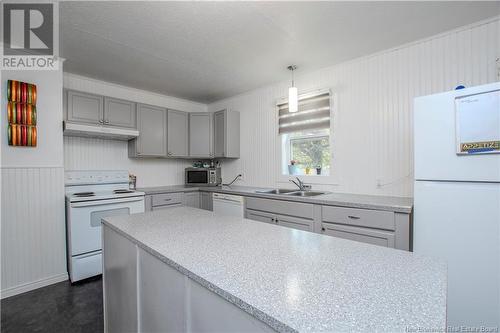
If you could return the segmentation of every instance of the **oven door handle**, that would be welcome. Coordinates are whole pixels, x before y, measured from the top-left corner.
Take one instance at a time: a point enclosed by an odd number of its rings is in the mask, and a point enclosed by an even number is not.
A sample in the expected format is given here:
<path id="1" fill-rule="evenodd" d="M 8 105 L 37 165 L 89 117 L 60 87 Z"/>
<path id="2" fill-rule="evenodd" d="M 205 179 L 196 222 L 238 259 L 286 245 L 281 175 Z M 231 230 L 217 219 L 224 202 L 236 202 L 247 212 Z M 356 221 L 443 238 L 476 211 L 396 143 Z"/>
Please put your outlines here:
<path id="1" fill-rule="evenodd" d="M 121 198 L 113 199 L 107 199 L 91 201 L 87 201 L 77 202 L 71 203 L 71 207 L 74 208 L 82 207 L 95 206 L 101 205 L 116 204 L 131 202 L 143 201 L 144 200 L 144 196 L 140 196 L 136 197 Z"/>

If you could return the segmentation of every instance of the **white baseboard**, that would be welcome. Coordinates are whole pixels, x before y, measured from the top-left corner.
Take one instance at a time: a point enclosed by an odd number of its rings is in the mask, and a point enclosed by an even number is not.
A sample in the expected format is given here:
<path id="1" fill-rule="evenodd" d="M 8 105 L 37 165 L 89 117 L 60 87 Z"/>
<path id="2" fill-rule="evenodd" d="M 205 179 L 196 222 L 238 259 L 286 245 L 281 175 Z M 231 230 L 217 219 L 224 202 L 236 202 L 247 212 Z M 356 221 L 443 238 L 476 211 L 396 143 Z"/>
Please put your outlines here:
<path id="1" fill-rule="evenodd" d="M 63 273 L 54 276 L 27 283 L 12 287 L 1 290 L 0 295 L 0 299 L 8 298 L 9 297 L 27 292 L 33 290 L 46 286 L 67 280 L 68 280 L 68 273 Z"/>

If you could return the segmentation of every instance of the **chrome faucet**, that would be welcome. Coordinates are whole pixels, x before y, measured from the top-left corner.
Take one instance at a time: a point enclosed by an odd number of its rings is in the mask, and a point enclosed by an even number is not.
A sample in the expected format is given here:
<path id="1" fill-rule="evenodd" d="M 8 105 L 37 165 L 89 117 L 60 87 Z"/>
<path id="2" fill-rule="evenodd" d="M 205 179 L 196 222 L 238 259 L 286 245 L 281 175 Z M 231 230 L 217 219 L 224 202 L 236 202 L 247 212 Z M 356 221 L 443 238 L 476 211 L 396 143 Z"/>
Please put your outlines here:
<path id="1" fill-rule="evenodd" d="M 295 181 L 292 179 L 288 180 L 293 183 L 298 187 L 300 191 L 306 191 L 311 189 L 311 185 L 307 185 L 297 177 L 296 178 L 297 181 Z"/>

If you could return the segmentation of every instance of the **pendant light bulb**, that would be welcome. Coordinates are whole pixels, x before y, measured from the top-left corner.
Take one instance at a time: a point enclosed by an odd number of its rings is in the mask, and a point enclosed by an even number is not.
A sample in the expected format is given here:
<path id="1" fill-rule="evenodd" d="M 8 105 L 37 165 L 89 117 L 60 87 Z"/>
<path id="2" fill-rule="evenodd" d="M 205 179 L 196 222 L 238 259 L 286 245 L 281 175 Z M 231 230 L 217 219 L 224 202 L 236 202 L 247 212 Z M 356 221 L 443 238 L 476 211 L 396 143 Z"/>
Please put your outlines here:
<path id="1" fill-rule="evenodd" d="M 298 111 L 298 92 L 297 88 L 292 86 L 292 87 L 289 88 L 288 100 L 289 102 L 289 112 L 293 113 Z"/>
<path id="2" fill-rule="evenodd" d="M 291 65 L 287 67 L 292 73 L 292 84 L 290 88 L 289 87 L 288 102 L 289 111 L 290 113 L 297 112 L 298 110 L 298 91 L 297 87 L 294 86 L 294 72 L 297 68 L 297 66 L 293 65 Z"/>

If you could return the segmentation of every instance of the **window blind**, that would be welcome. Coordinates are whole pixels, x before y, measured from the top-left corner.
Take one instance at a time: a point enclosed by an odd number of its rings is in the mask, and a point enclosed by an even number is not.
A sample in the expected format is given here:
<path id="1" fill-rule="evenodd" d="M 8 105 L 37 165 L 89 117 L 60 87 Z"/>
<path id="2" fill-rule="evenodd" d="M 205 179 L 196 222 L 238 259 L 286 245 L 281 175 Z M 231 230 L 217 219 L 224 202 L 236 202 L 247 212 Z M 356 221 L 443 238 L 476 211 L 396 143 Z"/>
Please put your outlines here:
<path id="1" fill-rule="evenodd" d="M 330 91 L 324 91 L 319 93 L 299 95 L 298 111 L 293 113 L 289 112 L 288 102 L 280 103 L 277 104 L 279 118 L 279 134 L 294 132 L 298 131 L 330 128 Z"/>

